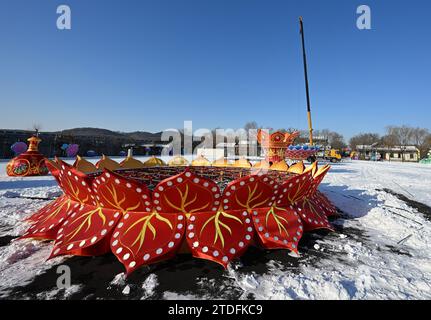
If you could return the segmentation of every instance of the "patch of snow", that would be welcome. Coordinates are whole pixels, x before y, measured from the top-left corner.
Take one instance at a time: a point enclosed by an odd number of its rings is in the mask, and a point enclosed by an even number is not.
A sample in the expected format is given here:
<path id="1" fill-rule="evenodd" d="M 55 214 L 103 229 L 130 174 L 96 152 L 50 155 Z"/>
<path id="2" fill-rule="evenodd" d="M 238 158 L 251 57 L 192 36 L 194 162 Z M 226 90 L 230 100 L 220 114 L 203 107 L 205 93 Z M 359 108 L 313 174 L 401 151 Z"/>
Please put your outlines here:
<path id="1" fill-rule="evenodd" d="M 144 293 L 141 299 L 146 299 L 150 297 L 155 294 L 155 289 L 159 284 L 157 277 L 155 274 L 150 274 L 145 280 L 142 285 L 142 289 L 144 290 Z"/>

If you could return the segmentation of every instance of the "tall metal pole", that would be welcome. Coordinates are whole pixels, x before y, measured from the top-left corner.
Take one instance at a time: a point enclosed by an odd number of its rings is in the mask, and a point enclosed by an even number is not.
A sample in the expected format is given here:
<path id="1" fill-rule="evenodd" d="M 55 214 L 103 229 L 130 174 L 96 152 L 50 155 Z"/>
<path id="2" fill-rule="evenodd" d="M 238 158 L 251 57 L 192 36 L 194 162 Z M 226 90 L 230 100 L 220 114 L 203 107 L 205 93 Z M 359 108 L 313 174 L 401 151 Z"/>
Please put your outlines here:
<path id="1" fill-rule="evenodd" d="M 313 145 L 313 132 L 311 116 L 311 108 L 310 103 L 309 88 L 308 79 L 307 64 L 305 48 L 304 34 L 303 21 L 302 17 L 299 17 L 300 29 L 301 38 L 302 42 L 303 60 L 304 68 L 305 82 L 306 90 L 307 108 L 307 112 L 309 131 L 309 139 L 310 145 Z"/>

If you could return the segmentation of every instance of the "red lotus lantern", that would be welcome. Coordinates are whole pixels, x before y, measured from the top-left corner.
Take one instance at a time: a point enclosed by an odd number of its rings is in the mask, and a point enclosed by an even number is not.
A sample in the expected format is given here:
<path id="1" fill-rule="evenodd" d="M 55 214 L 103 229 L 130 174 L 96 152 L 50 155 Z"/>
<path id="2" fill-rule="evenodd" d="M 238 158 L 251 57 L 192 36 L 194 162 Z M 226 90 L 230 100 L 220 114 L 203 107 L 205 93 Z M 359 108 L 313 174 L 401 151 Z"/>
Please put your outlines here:
<path id="1" fill-rule="evenodd" d="M 226 267 L 230 261 L 242 255 L 249 246 L 256 245 L 269 249 L 287 249 L 297 253 L 299 241 L 304 231 L 323 228 L 332 230 L 327 217 L 336 214 L 336 209 L 317 188 L 330 167 L 328 165 L 318 169 L 316 163 L 306 169 L 300 162 L 289 171 L 256 169 L 252 168 L 213 166 L 160 166 L 133 168 L 105 169 L 85 174 L 77 169 L 79 160 L 75 167 L 58 160 L 54 162 L 46 160 L 47 165 L 65 194 L 29 217 L 32 224 L 23 237 L 50 240 L 54 240 L 51 256 L 66 255 L 92 256 L 112 252 L 130 273 L 141 266 L 168 259 L 178 252 L 189 252 L 195 257 L 214 261 Z M 104 159 L 97 165 L 102 168 Z"/>
<path id="2" fill-rule="evenodd" d="M 8 176 L 33 176 L 46 175 L 49 173 L 47 168 L 45 164 L 45 158 L 38 150 L 38 146 L 41 141 L 41 139 L 36 136 L 33 136 L 28 139 L 29 143 L 28 150 L 14 158 L 7 164 L 6 169 Z"/>

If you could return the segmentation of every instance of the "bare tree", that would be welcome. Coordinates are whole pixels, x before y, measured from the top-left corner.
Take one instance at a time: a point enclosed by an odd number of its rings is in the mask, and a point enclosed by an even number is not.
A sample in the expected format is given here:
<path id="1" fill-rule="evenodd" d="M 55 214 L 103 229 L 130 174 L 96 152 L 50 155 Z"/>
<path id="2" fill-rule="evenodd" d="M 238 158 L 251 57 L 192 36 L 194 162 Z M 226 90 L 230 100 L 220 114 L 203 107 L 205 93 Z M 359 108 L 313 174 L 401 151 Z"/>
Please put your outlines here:
<path id="1" fill-rule="evenodd" d="M 426 155 L 430 147 L 429 140 L 430 136 L 431 136 L 429 131 L 428 129 L 416 127 L 417 128 L 412 128 L 411 137 L 411 142 L 419 149 L 421 157 Z"/>
<path id="2" fill-rule="evenodd" d="M 251 129 L 257 129 L 259 128 L 257 122 L 255 121 L 249 121 L 251 122 L 247 122 L 244 126 L 244 128 L 247 132 Z"/>
<path id="3" fill-rule="evenodd" d="M 412 131 L 413 131 L 411 127 L 404 125 L 400 127 L 394 126 L 388 126 L 387 129 L 387 135 L 395 137 L 398 143 L 399 141 L 399 146 L 401 150 L 401 153 L 402 161 L 404 161 L 404 155 L 406 148 L 410 143 L 411 145 L 412 135 Z"/>
<path id="4" fill-rule="evenodd" d="M 371 145 L 375 143 L 380 141 L 380 137 L 379 134 L 375 133 L 361 133 L 350 138 L 349 143 L 349 144 L 352 149 L 357 149 L 355 148 L 359 145 Z"/>

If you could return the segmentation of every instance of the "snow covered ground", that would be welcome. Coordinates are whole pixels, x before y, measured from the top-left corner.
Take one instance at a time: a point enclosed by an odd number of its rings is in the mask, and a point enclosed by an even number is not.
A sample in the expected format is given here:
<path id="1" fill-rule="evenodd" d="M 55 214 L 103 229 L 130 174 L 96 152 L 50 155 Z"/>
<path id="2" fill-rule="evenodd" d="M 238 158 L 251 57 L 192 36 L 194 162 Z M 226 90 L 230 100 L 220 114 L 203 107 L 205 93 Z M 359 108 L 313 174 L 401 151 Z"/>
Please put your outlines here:
<path id="1" fill-rule="evenodd" d="M 227 271 L 213 263 L 181 255 L 170 261 L 142 268 L 126 279 L 121 265 L 112 254 L 101 257 L 64 257 L 46 261 L 51 248 L 50 243 L 29 240 L 15 241 L 16 237 L 24 232 L 27 226 L 22 220 L 47 203 L 44 199 L 58 195 L 60 191 L 52 177 L 14 178 L 7 177 L 5 173 L 5 163 L 0 163 L 0 298 L 29 299 L 94 299 L 98 298 L 139 299 L 201 299 L 205 298 L 230 299 L 431 299 L 431 170 L 431 166 L 405 163 L 381 163 L 355 161 L 334 164 L 320 188 L 342 212 L 341 217 L 332 221 L 337 230 L 333 233 L 319 232 L 305 234 L 299 246 L 301 257 L 292 257 L 284 250 L 268 251 L 251 247 L 240 261 L 234 262 Z M 72 286 L 67 289 L 57 289 L 57 265 L 67 264 L 71 268 Z"/>

